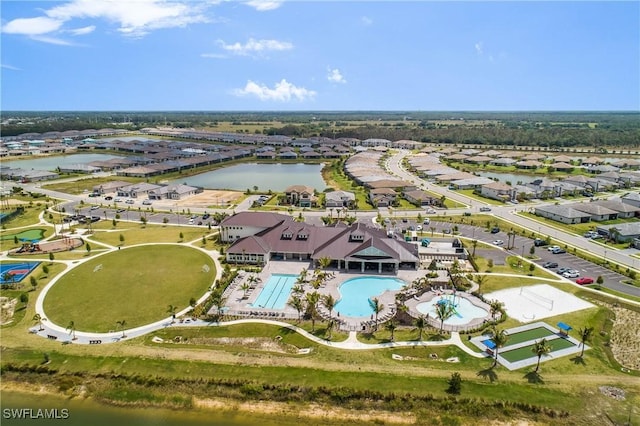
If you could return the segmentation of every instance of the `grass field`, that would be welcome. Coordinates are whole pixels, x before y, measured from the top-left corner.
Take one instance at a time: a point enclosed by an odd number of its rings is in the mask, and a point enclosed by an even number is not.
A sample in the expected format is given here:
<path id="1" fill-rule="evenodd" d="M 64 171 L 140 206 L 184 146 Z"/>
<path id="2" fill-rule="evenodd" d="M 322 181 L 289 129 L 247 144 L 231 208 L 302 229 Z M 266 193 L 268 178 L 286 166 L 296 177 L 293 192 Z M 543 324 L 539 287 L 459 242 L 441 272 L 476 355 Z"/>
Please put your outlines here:
<path id="1" fill-rule="evenodd" d="M 129 328 L 147 324 L 169 316 L 167 309 L 168 305 L 174 305 L 180 310 L 188 306 L 191 297 L 198 299 L 213 282 L 215 275 L 215 266 L 206 254 L 188 247 L 160 245 L 137 247 L 108 254 L 91 260 L 75 268 L 62 278 L 50 290 L 44 302 L 44 308 L 47 318 L 63 327 L 73 320 L 78 331 L 107 332 L 114 329 L 117 321 L 125 320 Z M 209 266 L 210 272 L 204 273 L 201 267 L 205 264 Z"/>
<path id="2" fill-rule="evenodd" d="M 135 222 L 126 222 L 122 221 L 118 222 L 114 230 L 111 221 L 101 221 L 93 225 L 94 234 L 91 237 L 93 240 L 114 246 L 122 245 L 123 246 L 133 245 L 146 243 L 151 241 L 162 243 L 172 243 L 187 242 L 201 239 L 203 235 L 208 235 L 212 232 L 205 227 L 199 228 L 195 227 L 183 226 L 156 225 L 148 224 L 144 227 L 141 223 Z M 120 242 L 120 235 L 124 236 L 124 241 Z"/>

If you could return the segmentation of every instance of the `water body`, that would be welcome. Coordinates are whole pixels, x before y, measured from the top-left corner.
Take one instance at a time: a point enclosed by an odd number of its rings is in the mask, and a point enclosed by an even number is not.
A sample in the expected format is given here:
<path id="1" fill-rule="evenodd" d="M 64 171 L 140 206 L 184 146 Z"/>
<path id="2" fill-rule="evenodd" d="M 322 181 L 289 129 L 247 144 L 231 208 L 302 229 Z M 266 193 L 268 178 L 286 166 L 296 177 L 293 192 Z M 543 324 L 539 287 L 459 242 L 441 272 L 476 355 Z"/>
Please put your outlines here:
<path id="1" fill-rule="evenodd" d="M 537 176 L 522 174 L 503 173 L 493 172 L 488 172 L 480 171 L 474 173 L 480 176 L 490 178 L 492 179 L 497 178 L 500 182 L 504 183 L 508 181 L 513 185 L 517 185 L 517 182 L 521 182 L 524 184 L 533 182 L 535 180 L 543 178 L 541 175 Z"/>
<path id="2" fill-rule="evenodd" d="M 171 183 L 185 183 L 189 185 L 203 187 L 209 189 L 226 189 L 243 191 L 258 186 L 259 190 L 264 191 L 271 189 L 272 191 L 281 192 L 291 185 L 304 185 L 312 187 L 318 192 L 322 192 L 327 186 L 321 175 L 322 164 L 267 164 L 245 163 L 175 180 Z"/>
<path id="3" fill-rule="evenodd" d="M 110 426 L 115 425 L 138 426 L 203 426 L 207 425 L 226 426 L 254 425 L 267 426 L 282 426 L 299 424 L 295 419 L 258 417 L 247 413 L 228 412 L 224 413 L 217 410 L 174 410 L 155 408 L 127 408 L 104 405 L 91 400 L 70 399 L 49 395 L 39 395 L 12 391 L 1 391 L 2 407 L 0 422 L 3 426 L 18 425 L 22 426 L 35 425 L 47 425 L 58 424 L 68 426 Z M 46 415 L 59 417 L 50 419 L 37 418 L 38 414 L 45 415 L 44 411 L 37 410 L 49 410 Z M 6 411 L 13 409 L 19 409 L 22 414 L 23 418 L 17 420 L 18 411 Z"/>
<path id="4" fill-rule="evenodd" d="M 104 161 L 116 158 L 123 158 L 123 156 L 112 155 L 108 154 L 73 154 L 71 155 L 49 156 L 45 157 L 33 158 L 26 160 L 22 160 L 2 161 L 3 167 L 18 168 L 29 170 L 55 171 L 58 166 L 69 166 L 77 164 L 86 164 L 95 161 Z"/>

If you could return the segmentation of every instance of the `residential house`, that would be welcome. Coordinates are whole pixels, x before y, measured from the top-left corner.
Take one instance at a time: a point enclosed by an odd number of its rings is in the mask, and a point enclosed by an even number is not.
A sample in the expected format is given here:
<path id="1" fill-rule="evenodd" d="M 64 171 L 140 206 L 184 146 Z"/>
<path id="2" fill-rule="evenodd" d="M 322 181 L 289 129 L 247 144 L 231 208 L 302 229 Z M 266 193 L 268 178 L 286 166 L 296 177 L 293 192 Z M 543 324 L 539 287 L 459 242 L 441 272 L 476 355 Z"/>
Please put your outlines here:
<path id="1" fill-rule="evenodd" d="M 517 190 L 513 187 L 504 183 L 500 182 L 493 182 L 480 186 L 480 195 L 489 198 L 502 201 L 511 201 L 516 199 Z"/>
<path id="2" fill-rule="evenodd" d="M 585 203 L 580 203 L 572 204 L 568 206 L 574 209 L 591 215 L 590 219 L 594 221 L 601 221 L 614 220 L 618 218 L 618 212 L 614 210 L 607 208 L 596 203 L 590 202 Z"/>
<path id="3" fill-rule="evenodd" d="M 613 238 L 617 243 L 626 242 L 631 242 L 636 239 L 640 238 L 640 222 L 630 222 L 626 223 L 623 223 L 611 225 L 600 225 L 596 227 L 596 231 L 600 234 L 607 236 L 609 238 Z"/>
<path id="4" fill-rule="evenodd" d="M 374 207 L 386 207 L 394 205 L 397 195 L 396 191 L 390 188 L 374 188 L 369 191 L 369 196 L 371 203 Z"/>
<path id="5" fill-rule="evenodd" d="M 408 191 L 404 191 L 402 194 L 405 199 L 411 203 L 417 206 L 423 206 L 440 205 L 440 201 L 438 198 L 434 198 L 433 196 L 426 192 L 421 190 L 412 190 Z"/>
<path id="6" fill-rule="evenodd" d="M 564 205 L 548 205 L 535 207 L 534 211 L 536 215 L 551 219 L 559 222 L 568 224 L 585 223 L 590 221 L 591 214 L 577 210 L 571 207 Z"/>
<path id="7" fill-rule="evenodd" d="M 311 187 L 303 185 L 292 185 L 285 189 L 286 202 L 291 205 L 302 207 L 312 207 L 316 201 L 316 197 L 314 196 L 315 190 Z"/>
<path id="8" fill-rule="evenodd" d="M 629 204 L 635 207 L 640 207 L 640 192 L 630 192 L 620 197 L 621 201 L 626 204 Z"/>
<path id="9" fill-rule="evenodd" d="M 325 206 L 328 208 L 341 207 L 351 208 L 355 205 L 356 199 L 355 194 L 351 192 L 338 190 L 325 193 Z"/>

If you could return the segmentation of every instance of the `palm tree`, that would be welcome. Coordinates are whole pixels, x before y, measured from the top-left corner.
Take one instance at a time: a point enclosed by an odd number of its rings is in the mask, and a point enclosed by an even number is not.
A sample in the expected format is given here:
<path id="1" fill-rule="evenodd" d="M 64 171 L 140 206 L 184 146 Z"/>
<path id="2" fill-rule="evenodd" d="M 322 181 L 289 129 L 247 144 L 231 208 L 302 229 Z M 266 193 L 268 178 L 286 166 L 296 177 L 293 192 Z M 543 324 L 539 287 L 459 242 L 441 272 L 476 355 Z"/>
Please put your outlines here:
<path id="1" fill-rule="evenodd" d="M 295 285 L 294 286 L 292 289 L 292 292 L 297 295 L 300 295 L 304 293 L 305 292 L 303 287 L 299 284 Z"/>
<path id="2" fill-rule="evenodd" d="M 474 276 L 474 280 L 478 285 L 478 293 L 481 294 L 482 294 L 482 286 L 486 283 L 487 279 L 487 276 L 485 275 L 476 275 Z"/>
<path id="3" fill-rule="evenodd" d="M 428 323 L 425 316 L 424 315 L 420 315 L 419 317 L 414 320 L 415 331 L 416 330 L 420 331 L 419 332 L 419 340 L 422 341 L 423 333 L 424 329 L 427 327 Z"/>
<path id="4" fill-rule="evenodd" d="M 490 308 L 490 312 L 492 316 L 493 320 L 497 319 L 496 318 L 496 315 L 501 312 L 503 305 L 503 303 L 497 300 L 493 300 L 489 302 Z"/>
<path id="5" fill-rule="evenodd" d="M 298 295 L 294 294 L 290 299 L 288 303 L 288 305 L 292 307 L 297 311 L 298 315 L 298 323 L 301 319 L 301 312 L 304 311 L 305 307 L 303 299 Z"/>
<path id="6" fill-rule="evenodd" d="M 476 248 L 478 244 L 478 240 L 474 240 L 476 239 L 472 240 L 472 245 L 473 249 L 472 254 L 472 258 L 475 258 Z"/>
<path id="7" fill-rule="evenodd" d="M 319 267 L 323 270 L 326 270 L 330 265 L 332 261 L 330 257 L 324 256 L 318 259 L 318 263 Z"/>
<path id="8" fill-rule="evenodd" d="M 585 327 L 578 330 L 581 339 L 581 343 L 582 349 L 580 356 L 582 359 L 584 352 L 585 348 L 585 344 L 591 339 L 594 328 L 592 327 Z"/>
<path id="9" fill-rule="evenodd" d="M 328 321 L 326 329 L 327 336 L 327 340 L 331 340 L 332 335 L 332 331 L 333 331 L 336 325 L 336 321 L 332 318 Z"/>
<path id="10" fill-rule="evenodd" d="M 120 328 L 122 332 L 122 338 L 124 338 L 126 337 L 125 332 L 126 320 L 121 320 L 116 322 L 118 328 Z"/>
<path id="11" fill-rule="evenodd" d="M 251 286 L 248 281 L 246 281 L 241 284 L 240 288 L 243 292 L 243 298 L 247 298 L 247 294 L 249 289 L 251 288 Z"/>
<path id="12" fill-rule="evenodd" d="M 317 315 L 317 305 L 320 300 L 320 294 L 314 291 L 314 292 L 306 294 L 306 302 L 307 314 L 309 315 L 312 322 L 312 332 L 315 331 L 315 322 Z"/>
<path id="13" fill-rule="evenodd" d="M 66 331 L 67 329 L 72 336 L 72 340 L 76 340 L 77 338 L 75 332 L 76 334 L 76 329 L 74 321 L 70 321 L 66 329 Z"/>
<path id="14" fill-rule="evenodd" d="M 303 268 L 300 273 L 298 278 L 298 282 L 303 285 L 306 281 L 307 283 L 307 276 L 308 270 L 305 268 Z"/>
<path id="15" fill-rule="evenodd" d="M 494 361 L 492 367 L 496 367 L 498 360 L 498 354 L 499 348 L 504 347 L 508 340 L 508 336 L 505 330 L 499 330 L 494 327 L 491 332 L 491 339 L 495 345 L 494 353 L 495 355 Z"/>
<path id="16" fill-rule="evenodd" d="M 336 303 L 337 303 L 333 296 L 329 294 L 330 295 L 325 295 L 322 299 L 323 306 L 329 311 L 329 318 L 332 318 L 332 312 L 335 307 Z"/>
<path id="17" fill-rule="evenodd" d="M 609 229 L 609 239 L 613 241 L 615 243 L 617 243 L 621 233 L 620 229 L 616 228 L 617 227 L 613 227 Z"/>
<path id="18" fill-rule="evenodd" d="M 39 314 L 35 314 L 33 318 L 33 321 L 37 323 L 39 327 L 39 331 L 45 330 L 44 329 L 44 327 L 42 325 L 42 321 L 46 320 Z"/>
<path id="19" fill-rule="evenodd" d="M 532 352 L 536 355 L 538 359 L 535 371 L 537 373 L 539 369 L 540 362 L 543 355 L 547 355 L 551 350 L 551 348 L 545 338 L 535 342 L 532 348 Z"/>
<path id="20" fill-rule="evenodd" d="M 393 341 L 394 339 L 394 333 L 397 327 L 395 321 L 391 320 L 385 324 L 385 329 L 390 332 L 390 341 Z"/>
<path id="21" fill-rule="evenodd" d="M 443 332 L 444 321 L 448 319 L 454 314 L 454 310 L 452 305 L 445 301 L 441 301 L 443 302 L 436 303 L 436 314 L 437 318 L 441 320 L 441 327 L 440 332 Z"/>
<path id="22" fill-rule="evenodd" d="M 432 226 L 430 226 L 431 236 L 432 238 L 434 235 L 434 233 L 436 229 L 436 227 Z"/>
<path id="23" fill-rule="evenodd" d="M 168 305 L 167 313 L 169 313 L 172 317 L 171 325 L 175 323 L 175 316 L 177 309 L 177 307 L 173 305 L 169 304 L 171 305 Z"/>
<path id="24" fill-rule="evenodd" d="M 380 312 L 384 309 L 384 304 L 381 303 L 378 298 L 372 298 L 374 299 L 369 299 L 369 304 L 375 315 L 375 329 L 377 332 L 378 328 L 378 316 Z"/>
<path id="25" fill-rule="evenodd" d="M 222 310 L 222 309 L 226 302 L 226 298 L 223 295 L 221 291 L 214 291 L 210 296 L 210 300 L 213 306 L 215 306 L 217 310 L 217 316 L 220 317 Z"/>

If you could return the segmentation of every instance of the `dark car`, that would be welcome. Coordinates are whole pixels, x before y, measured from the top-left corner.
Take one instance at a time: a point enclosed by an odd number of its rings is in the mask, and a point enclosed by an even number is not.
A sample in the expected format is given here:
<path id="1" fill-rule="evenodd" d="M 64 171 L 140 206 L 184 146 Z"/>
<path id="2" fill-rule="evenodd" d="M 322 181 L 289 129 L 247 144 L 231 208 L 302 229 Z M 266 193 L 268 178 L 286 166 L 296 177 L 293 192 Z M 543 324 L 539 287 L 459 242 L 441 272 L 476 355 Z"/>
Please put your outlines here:
<path id="1" fill-rule="evenodd" d="M 495 227 L 491 229 L 491 233 L 494 234 L 498 233 L 500 232 L 500 228 L 499 227 Z"/>
<path id="2" fill-rule="evenodd" d="M 549 243 L 545 240 L 538 238 L 537 237 L 534 241 L 534 245 L 538 247 L 543 246 L 549 245 L 547 244 Z"/>
<path id="3" fill-rule="evenodd" d="M 558 266 L 559 265 L 555 262 L 545 262 L 543 265 L 543 267 L 548 269 L 557 268 Z"/>
<path id="4" fill-rule="evenodd" d="M 107 196 L 104 198 L 106 201 L 110 201 L 113 200 L 113 197 L 111 196 Z"/>
<path id="5" fill-rule="evenodd" d="M 202 217 L 203 220 L 205 220 L 209 219 L 210 215 L 209 213 L 205 213 Z"/>

